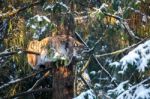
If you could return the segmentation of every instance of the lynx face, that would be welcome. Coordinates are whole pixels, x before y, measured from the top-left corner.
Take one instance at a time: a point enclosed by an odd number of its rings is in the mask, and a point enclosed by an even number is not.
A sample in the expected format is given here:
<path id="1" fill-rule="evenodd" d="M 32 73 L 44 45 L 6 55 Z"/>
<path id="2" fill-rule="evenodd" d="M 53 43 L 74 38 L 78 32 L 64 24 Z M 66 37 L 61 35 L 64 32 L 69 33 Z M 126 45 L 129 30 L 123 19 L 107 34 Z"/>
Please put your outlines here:
<path id="1" fill-rule="evenodd" d="M 28 46 L 27 50 L 40 53 L 40 55 L 31 54 L 27 54 L 28 63 L 30 64 L 33 69 L 39 69 L 39 66 L 42 65 L 50 64 L 53 61 L 61 60 L 65 60 L 69 61 L 74 55 L 75 57 L 79 55 L 79 51 L 83 48 L 83 45 L 72 37 L 70 36 L 69 35 L 68 40 L 66 35 L 58 35 L 60 36 L 48 37 L 47 37 L 43 39 L 40 41 L 36 40 L 30 41 L 29 45 Z"/>

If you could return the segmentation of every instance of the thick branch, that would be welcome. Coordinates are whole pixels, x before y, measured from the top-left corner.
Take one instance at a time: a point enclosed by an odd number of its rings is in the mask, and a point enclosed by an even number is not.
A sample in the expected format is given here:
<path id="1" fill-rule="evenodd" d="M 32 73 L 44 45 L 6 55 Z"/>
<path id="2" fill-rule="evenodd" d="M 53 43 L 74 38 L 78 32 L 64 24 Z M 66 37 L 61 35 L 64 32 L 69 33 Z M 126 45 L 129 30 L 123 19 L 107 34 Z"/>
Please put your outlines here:
<path id="1" fill-rule="evenodd" d="M 19 51 L 30 54 L 33 54 L 40 55 L 40 53 L 32 51 L 24 50 L 20 50 L 18 51 L 6 52 L 5 51 L 1 53 L 0 52 L 0 57 L 7 56 L 11 55 L 18 54 Z"/>

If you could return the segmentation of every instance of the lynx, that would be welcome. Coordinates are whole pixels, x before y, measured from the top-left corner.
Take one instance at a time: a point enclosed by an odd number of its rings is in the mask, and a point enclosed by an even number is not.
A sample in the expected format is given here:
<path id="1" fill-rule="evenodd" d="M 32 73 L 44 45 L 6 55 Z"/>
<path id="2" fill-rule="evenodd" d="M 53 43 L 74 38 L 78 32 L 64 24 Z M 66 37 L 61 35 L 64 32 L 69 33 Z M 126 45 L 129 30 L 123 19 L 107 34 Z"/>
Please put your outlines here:
<path id="1" fill-rule="evenodd" d="M 30 41 L 28 46 L 27 50 L 40 53 L 40 55 L 32 54 L 27 54 L 28 63 L 29 63 L 34 70 L 39 70 L 41 65 L 44 65 L 46 67 L 50 66 L 52 61 L 59 59 L 64 60 L 62 59 L 68 60 L 72 60 L 70 59 L 74 56 L 76 57 L 80 54 L 80 50 L 81 52 L 84 46 L 82 44 L 73 38 L 74 37 L 69 36 L 68 38 L 68 40 L 66 35 L 58 35 L 60 36 L 48 37 L 47 37 L 41 40 L 42 41 L 34 40 Z M 77 80 L 77 94 L 79 94 L 85 89 L 85 85 L 82 80 L 78 77 Z M 90 84 L 90 79 L 86 71 L 81 74 L 86 81 L 86 82 Z M 64 70 L 61 68 L 60 68 L 60 69 Z"/>
<path id="2" fill-rule="evenodd" d="M 69 60 L 74 56 L 80 55 L 78 53 L 83 47 L 83 46 L 80 42 L 76 40 L 72 37 L 71 36 L 67 37 L 67 35 L 58 35 L 60 36 L 56 35 L 58 36 L 48 37 L 47 37 L 43 39 L 40 41 L 36 40 L 30 41 L 28 46 L 27 50 L 40 53 L 40 55 L 32 54 L 27 54 L 28 63 L 30 64 L 33 69 L 39 69 L 40 65 L 45 65 L 51 63 L 51 62 L 56 60 L 59 59 Z"/>

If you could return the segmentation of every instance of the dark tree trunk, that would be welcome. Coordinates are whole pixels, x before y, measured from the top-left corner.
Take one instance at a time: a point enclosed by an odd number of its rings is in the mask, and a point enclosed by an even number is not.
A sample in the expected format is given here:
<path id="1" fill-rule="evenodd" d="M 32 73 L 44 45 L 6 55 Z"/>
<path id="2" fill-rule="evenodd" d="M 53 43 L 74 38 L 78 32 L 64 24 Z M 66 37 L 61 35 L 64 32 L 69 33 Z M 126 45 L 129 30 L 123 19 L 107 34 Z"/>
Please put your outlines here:
<path id="1" fill-rule="evenodd" d="M 73 97 L 73 90 L 74 78 L 72 70 L 71 70 L 66 67 L 62 66 L 63 67 L 60 67 L 54 70 L 53 79 L 53 86 L 52 84 L 53 88 L 53 94 L 52 99 L 72 99 Z"/>

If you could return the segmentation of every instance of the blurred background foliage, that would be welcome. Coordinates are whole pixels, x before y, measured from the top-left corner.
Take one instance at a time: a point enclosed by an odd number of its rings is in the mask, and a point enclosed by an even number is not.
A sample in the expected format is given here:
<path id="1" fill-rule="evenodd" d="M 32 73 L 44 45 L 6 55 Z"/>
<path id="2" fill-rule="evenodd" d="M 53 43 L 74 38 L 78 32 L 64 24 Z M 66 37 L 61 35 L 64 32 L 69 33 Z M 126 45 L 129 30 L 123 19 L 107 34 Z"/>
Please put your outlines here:
<path id="1" fill-rule="evenodd" d="M 102 12 L 108 13 L 122 17 L 129 25 L 131 29 L 138 37 L 143 38 L 150 36 L 150 7 L 149 9 L 150 4 L 149 0 L 138 0 L 141 2 L 135 2 L 135 0 L 46 0 L 43 4 L 29 8 L 17 14 L 12 17 L 5 18 L 0 19 L 0 52 L 7 51 L 15 51 L 19 48 L 26 49 L 28 42 L 32 40 L 34 35 L 36 34 L 39 36 L 39 40 L 45 37 L 54 35 L 51 33 L 57 32 L 63 21 L 64 16 L 69 12 L 75 19 L 75 25 L 74 27 L 76 32 L 78 32 L 88 45 L 92 48 L 96 41 L 102 36 L 101 42 L 97 44 L 96 48 L 94 49 L 93 53 L 97 55 L 110 52 L 121 49 L 138 42 L 132 38 L 128 35 L 126 30 L 122 28 L 120 24 L 117 19 L 111 16 L 108 16 L 104 14 L 99 12 L 95 12 L 94 7 L 99 8 L 104 4 L 108 4 L 102 8 Z M 31 67 L 28 64 L 26 58 L 26 54 L 22 53 L 18 53 L 20 54 L 4 57 L 0 57 L 0 85 L 15 79 L 26 76 L 32 73 Z M 88 66 L 89 73 L 92 79 L 93 89 L 98 82 L 102 85 L 98 88 L 106 91 L 110 88 L 115 87 L 111 85 L 110 79 L 106 79 L 106 75 L 97 65 L 93 59 Z M 10 12 L 13 10 L 26 6 L 36 1 L 37 0 L 0 0 L 0 15 L 3 13 Z M 34 80 L 30 80 L 28 81 L 24 81 L 21 83 L 16 84 L 4 89 L 3 91 L 0 91 L 0 96 L 4 96 L 13 95 L 19 92 L 27 90 L 34 84 Z M 99 60 L 108 71 L 114 76 L 115 69 L 108 66 L 108 64 L 114 60 L 117 60 L 126 53 L 120 53 L 122 54 L 111 56 L 105 57 L 101 57 Z M 43 18 L 41 22 L 37 21 L 36 15 L 40 16 L 44 16 L 48 18 L 51 22 L 48 22 Z M 119 81 L 120 80 L 128 79 L 125 77 L 120 77 Z M 45 26 L 47 26 L 43 32 L 40 30 Z M 96 74 L 92 75 L 92 71 L 96 71 Z M 131 82 L 137 82 L 137 76 L 136 79 Z"/>

